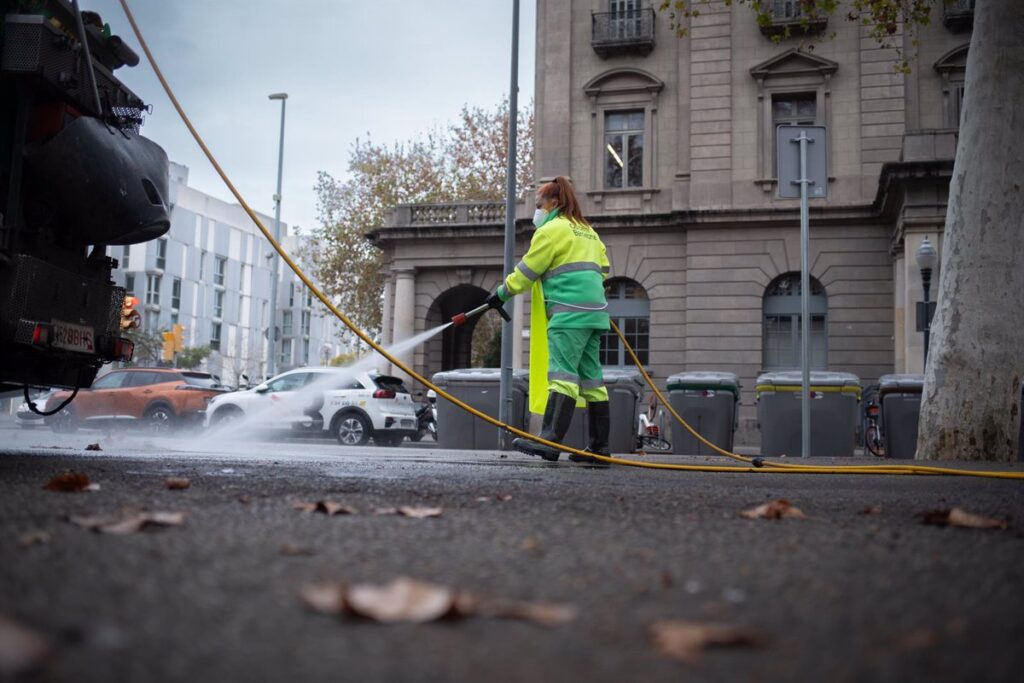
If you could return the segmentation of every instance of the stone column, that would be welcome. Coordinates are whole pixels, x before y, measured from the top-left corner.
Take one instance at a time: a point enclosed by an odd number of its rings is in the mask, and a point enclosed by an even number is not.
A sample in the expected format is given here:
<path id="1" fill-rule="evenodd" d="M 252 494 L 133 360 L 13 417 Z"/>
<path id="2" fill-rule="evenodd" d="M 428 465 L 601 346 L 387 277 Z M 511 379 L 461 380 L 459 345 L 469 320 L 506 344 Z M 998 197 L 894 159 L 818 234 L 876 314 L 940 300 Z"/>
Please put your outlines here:
<path id="1" fill-rule="evenodd" d="M 392 320 L 393 322 L 394 294 L 395 284 L 393 276 L 390 272 L 384 272 L 383 300 L 383 306 L 381 328 L 381 343 L 386 348 L 392 343 L 393 339 Z M 382 374 L 392 374 L 392 368 L 390 363 L 382 358 L 381 363 L 378 369 Z"/>
<path id="2" fill-rule="evenodd" d="M 392 343 L 401 342 L 413 337 L 415 333 L 415 269 L 410 269 L 395 270 L 393 332 Z M 415 350 L 411 348 L 404 350 L 395 356 L 400 360 L 410 366 L 412 366 Z M 406 379 L 411 379 L 402 372 L 396 369 L 395 374 Z"/>

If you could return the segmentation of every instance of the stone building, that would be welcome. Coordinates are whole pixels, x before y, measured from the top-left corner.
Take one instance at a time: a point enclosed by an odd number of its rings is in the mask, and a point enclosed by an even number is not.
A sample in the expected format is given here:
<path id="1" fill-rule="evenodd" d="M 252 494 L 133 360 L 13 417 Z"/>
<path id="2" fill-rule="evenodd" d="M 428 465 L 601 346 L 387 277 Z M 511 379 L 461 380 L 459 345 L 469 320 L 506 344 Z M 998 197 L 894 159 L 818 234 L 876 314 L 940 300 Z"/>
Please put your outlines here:
<path id="1" fill-rule="evenodd" d="M 799 201 L 777 197 L 774 131 L 780 124 L 813 124 L 827 127 L 828 198 L 811 200 L 810 265 L 812 280 L 812 367 L 853 372 L 867 385 L 888 372 L 922 372 L 923 344 L 913 313 L 923 294 L 914 252 L 926 236 L 940 248 L 955 147 L 974 2 L 935 3 L 933 22 L 919 29 L 920 45 L 906 74 L 896 71 L 897 50 L 879 46 L 843 7 L 804 36 L 796 22 L 792 37 L 775 43 L 770 36 L 800 11 L 796 0 L 773 1 L 775 24 L 760 27 L 749 8 L 714 3 L 686 22 L 686 35 L 679 38 L 665 15 L 643 0 L 538 0 L 536 60 L 536 178 L 571 175 L 592 222 L 607 244 L 612 265 L 609 308 L 658 380 L 682 370 L 720 370 L 738 373 L 742 383 L 740 443 L 756 441 L 753 382 L 760 372 L 799 366 Z M 481 301 L 501 280 L 502 204 L 402 205 L 371 237 L 387 254 L 384 340 L 403 339 Z M 450 331 L 408 357 L 426 373 L 467 365 L 470 330 Z M 517 258 L 529 244 L 532 201 L 519 205 Z M 606 366 L 629 364 L 611 336 L 601 352 Z M 517 362 L 524 362 L 525 306 L 516 309 Z M 906 54 L 915 54 L 909 35 L 896 36 Z"/>

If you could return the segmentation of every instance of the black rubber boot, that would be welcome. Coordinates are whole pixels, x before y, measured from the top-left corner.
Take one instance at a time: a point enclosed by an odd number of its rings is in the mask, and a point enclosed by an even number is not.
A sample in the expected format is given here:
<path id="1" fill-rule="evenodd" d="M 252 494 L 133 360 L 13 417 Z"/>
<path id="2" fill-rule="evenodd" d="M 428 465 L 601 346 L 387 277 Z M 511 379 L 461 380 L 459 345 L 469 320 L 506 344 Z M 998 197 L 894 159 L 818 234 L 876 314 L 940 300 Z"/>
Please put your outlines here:
<path id="1" fill-rule="evenodd" d="M 570 426 L 575 408 L 576 400 L 566 395 L 553 391 L 549 393 L 544 415 L 540 437 L 550 441 L 561 443 Z M 524 438 L 517 438 L 512 441 L 512 446 L 523 453 L 540 457 L 553 462 L 559 459 L 560 451 L 537 442 Z"/>
<path id="2" fill-rule="evenodd" d="M 610 426 L 610 405 L 608 401 L 588 402 L 588 414 L 589 444 L 586 450 L 597 455 L 610 456 L 609 440 Z M 593 458 L 570 453 L 568 458 L 575 462 L 585 462 L 596 467 L 608 467 L 610 463 Z"/>

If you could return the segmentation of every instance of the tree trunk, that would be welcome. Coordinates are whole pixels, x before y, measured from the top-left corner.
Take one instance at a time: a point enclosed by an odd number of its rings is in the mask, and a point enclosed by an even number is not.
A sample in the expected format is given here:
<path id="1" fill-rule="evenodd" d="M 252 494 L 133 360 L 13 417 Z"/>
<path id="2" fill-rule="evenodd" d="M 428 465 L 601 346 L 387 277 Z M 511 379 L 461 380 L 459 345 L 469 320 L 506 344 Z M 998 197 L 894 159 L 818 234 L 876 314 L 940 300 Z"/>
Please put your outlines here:
<path id="1" fill-rule="evenodd" d="M 938 302 L 926 371 L 916 458 L 939 460 L 1014 460 L 1017 456 L 1022 374 L 1024 370 L 1024 1 L 978 0 L 966 71 L 966 88 L 957 153 L 950 189 L 942 250 Z"/>

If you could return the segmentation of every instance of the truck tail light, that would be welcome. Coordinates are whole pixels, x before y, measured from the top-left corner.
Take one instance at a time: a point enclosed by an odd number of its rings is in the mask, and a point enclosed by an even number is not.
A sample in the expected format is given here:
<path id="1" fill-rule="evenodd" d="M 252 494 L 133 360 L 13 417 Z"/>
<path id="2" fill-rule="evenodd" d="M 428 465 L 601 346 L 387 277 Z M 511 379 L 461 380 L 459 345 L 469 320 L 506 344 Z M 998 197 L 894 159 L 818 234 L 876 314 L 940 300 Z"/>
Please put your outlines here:
<path id="1" fill-rule="evenodd" d="M 116 360 L 129 361 L 132 359 L 134 351 L 134 343 L 128 339 L 122 338 L 114 338 L 113 349 L 113 355 Z"/>
<path id="2" fill-rule="evenodd" d="M 52 329 L 50 325 L 44 324 L 38 324 L 33 328 L 32 345 L 49 346 Z"/>
<path id="3" fill-rule="evenodd" d="M 396 398 L 397 393 L 393 390 L 385 389 L 377 389 L 373 394 L 373 398 L 378 399 L 392 399 Z"/>

